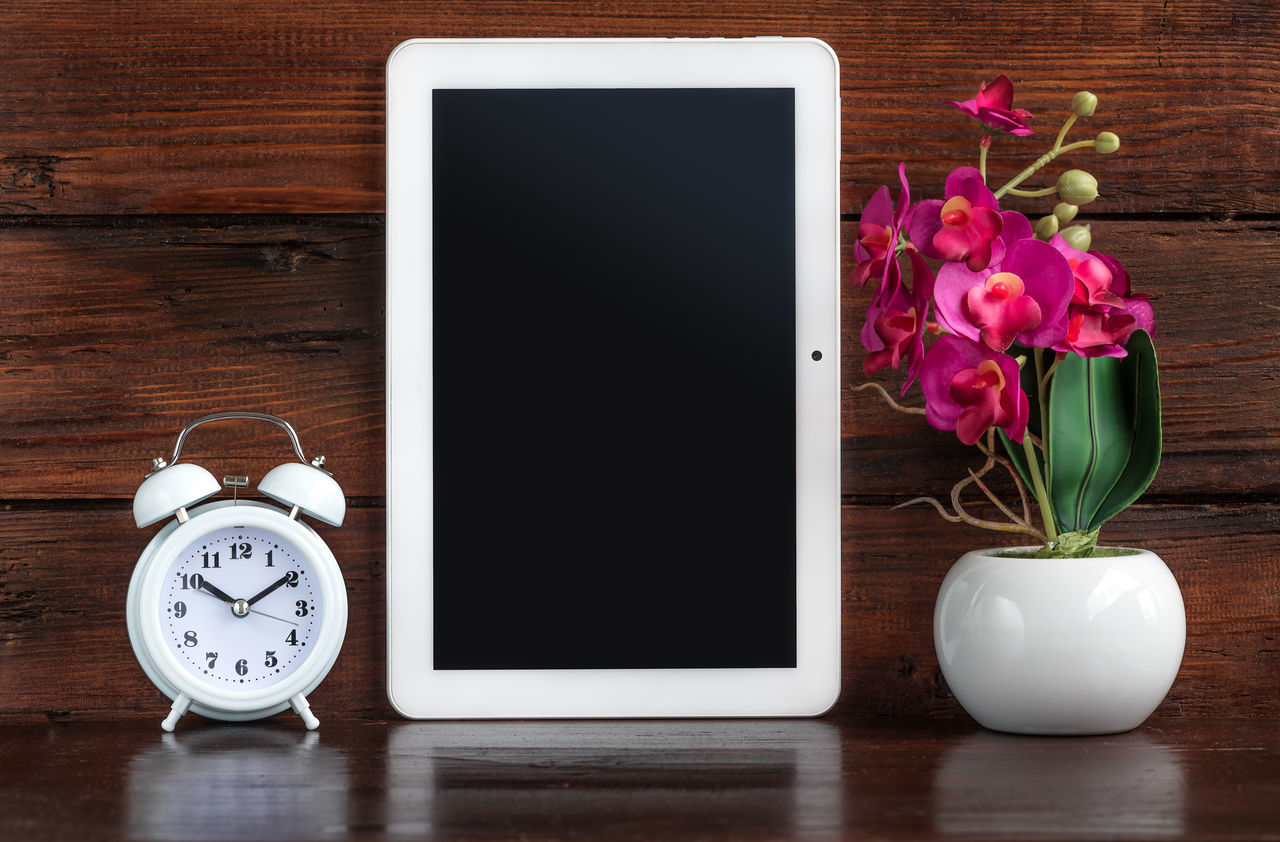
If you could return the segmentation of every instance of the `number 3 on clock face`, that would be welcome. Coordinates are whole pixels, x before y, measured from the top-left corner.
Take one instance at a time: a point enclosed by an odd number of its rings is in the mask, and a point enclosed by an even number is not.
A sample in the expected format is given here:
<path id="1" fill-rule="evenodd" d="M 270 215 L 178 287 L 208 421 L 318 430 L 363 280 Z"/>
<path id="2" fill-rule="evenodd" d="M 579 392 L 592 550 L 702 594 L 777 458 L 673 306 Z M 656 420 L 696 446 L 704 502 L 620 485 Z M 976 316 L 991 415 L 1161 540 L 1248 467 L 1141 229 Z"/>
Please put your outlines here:
<path id="1" fill-rule="evenodd" d="M 305 660 L 309 646 L 314 651 L 317 632 L 324 616 L 324 605 L 313 565 L 301 551 L 282 535 L 248 527 L 227 527 L 208 534 L 189 545 L 172 560 L 157 606 L 163 635 L 182 667 L 199 681 L 218 686 L 236 688 L 267 687 L 289 677 Z"/>

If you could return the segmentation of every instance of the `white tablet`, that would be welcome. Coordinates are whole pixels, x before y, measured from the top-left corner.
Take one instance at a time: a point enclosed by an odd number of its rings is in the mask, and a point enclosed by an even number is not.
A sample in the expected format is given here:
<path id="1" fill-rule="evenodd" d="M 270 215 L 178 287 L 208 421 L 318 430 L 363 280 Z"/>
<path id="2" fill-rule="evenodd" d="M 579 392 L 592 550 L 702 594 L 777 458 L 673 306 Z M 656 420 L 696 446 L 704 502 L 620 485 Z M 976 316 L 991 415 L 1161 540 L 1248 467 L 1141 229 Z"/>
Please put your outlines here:
<path id="1" fill-rule="evenodd" d="M 810 39 L 677 40 L 414 40 L 397 47 L 387 67 L 387 472 L 388 694 L 399 713 L 420 718 L 633 717 L 815 715 L 832 705 L 839 691 L 840 571 L 838 225 L 839 79 L 837 58 L 827 45 Z"/>

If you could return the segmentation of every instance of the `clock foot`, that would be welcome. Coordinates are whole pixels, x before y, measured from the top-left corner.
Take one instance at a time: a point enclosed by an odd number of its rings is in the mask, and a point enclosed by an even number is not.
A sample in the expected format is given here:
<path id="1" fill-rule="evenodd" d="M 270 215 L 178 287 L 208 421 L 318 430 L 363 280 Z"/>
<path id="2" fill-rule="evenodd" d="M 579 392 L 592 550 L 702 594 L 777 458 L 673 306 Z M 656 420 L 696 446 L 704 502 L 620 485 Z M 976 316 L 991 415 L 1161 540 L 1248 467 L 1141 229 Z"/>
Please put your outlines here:
<path id="1" fill-rule="evenodd" d="M 193 700 L 180 693 L 175 700 L 167 717 L 162 721 L 161 726 L 164 731 L 169 732 L 174 732 L 177 722 L 189 709 Z"/>
<path id="2" fill-rule="evenodd" d="M 319 725 L 319 721 L 310 710 L 310 706 L 303 694 L 300 693 L 290 699 L 290 704 L 292 708 L 302 719 L 308 731 L 317 729 Z"/>

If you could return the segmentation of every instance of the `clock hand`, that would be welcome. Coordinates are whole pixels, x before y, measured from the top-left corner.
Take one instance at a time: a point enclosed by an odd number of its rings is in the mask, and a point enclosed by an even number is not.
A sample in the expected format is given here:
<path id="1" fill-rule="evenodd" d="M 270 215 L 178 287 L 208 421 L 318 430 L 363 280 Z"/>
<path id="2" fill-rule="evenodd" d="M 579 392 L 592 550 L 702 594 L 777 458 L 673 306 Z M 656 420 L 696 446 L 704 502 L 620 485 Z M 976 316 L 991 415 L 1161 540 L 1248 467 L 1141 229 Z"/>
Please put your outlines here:
<path id="1" fill-rule="evenodd" d="M 290 572 L 268 586 L 260 592 L 246 601 L 249 606 L 252 606 L 271 593 L 284 585 L 293 578 L 294 574 Z"/>
<path id="2" fill-rule="evenodd" d="M 292 625 L 296 627 L 298 623 L 260 611 L 259 610 L 250 608 L 248 612 L 252 613 Z"/>
<path id="3" fill-rule="evenodd" d="M 215 597 L 227 604 L 233 604 L 236 600 L 215 586 L 205 580 L 201 583 L 200 588 L 206 591 Z"/>

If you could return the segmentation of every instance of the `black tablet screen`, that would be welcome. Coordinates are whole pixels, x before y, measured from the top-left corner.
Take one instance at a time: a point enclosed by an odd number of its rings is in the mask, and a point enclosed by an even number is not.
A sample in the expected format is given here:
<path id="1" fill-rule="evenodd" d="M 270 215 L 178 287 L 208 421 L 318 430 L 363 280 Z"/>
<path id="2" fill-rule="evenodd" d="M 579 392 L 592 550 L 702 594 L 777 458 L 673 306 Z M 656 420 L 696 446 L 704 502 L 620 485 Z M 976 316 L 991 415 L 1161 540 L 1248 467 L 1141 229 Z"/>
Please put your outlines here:
<path id="1" fill-rule="evenodd" d="M 433 624 L 435 669 L 551 669 L 790 667 L 796 666 L 796 426 L 794 91 L 771 89 L 439 90 L 432 92 L 432 242 L 434 475 Z"/>

